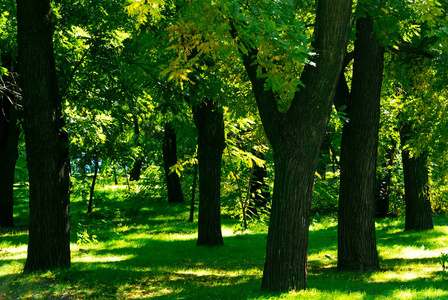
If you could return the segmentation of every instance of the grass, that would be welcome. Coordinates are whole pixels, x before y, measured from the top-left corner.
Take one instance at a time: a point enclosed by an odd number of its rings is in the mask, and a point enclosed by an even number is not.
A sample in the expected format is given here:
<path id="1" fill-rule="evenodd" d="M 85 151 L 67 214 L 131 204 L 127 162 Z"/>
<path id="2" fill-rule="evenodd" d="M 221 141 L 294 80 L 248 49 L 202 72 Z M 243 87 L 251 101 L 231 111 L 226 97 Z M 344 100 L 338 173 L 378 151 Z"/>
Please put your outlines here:
<path id="1" fill-rule="evenodd" d="M 377 220 L 377 239 L 382 271 L 362 274 L 337 271 L 337 220 L 331 217 L 312 217 L 310 228 L 308 290 L 278 294 L 265 293 L 260 290 L 266 243 L 266 226 L 255 225 L 245 233 L 234 233 L 235 220 L 223 216 L 224 247 L 215 248 L 196 247 L 197 224 L 188 222 L 188 207 L 184 205 L 170 205 L 162 201 L 135 195 L 126 195 L 122 189 L 109 187 L 101 189 L 96 199 L 95 212 L 88 217 L 85 213 L 85 202 L 77 199 L 72 200 L 72 265 L 70 269 L 24 274 L 22 272 L 26 257 L 27 232 L 26 227 L 27 213 L 26 204 L 20 204 L 16 210 L 16 222 L 19 226 L 12 230 L 0 230 L 0 299 L 144 299 L 148 298 L 169 299 L 406 299 L 448 299 L 448 274 L 444 272 L 439 261 L 440 254 L 448 250 L 448 217 L 435 217 L 435 230 L 425 232 L 403 232 L 403 219 Z"/>

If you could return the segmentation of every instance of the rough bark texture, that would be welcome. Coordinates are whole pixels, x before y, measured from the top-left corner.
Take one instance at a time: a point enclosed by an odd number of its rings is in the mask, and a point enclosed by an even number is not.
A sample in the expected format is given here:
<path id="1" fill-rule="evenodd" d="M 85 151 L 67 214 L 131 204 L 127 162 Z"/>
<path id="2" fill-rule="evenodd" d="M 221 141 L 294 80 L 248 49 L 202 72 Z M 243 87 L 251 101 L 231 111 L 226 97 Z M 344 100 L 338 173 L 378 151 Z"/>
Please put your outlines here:
<path id="1" fill-rule="evenodd" d="M 15 107 L 11 102 L 14 98 L 12 95 L 4 94 L 0 94 L 0 175 L 0 227 L 14 227 L 13 212 L 13 187 L 16 161 L 18 157 L 18 152 L 17 148 L 18 144 L 19 130 L 17 123 L 18 116 L 18 112 Z M 3 66 L 7 67 L 4 62 Z"/>
<path id="2" fill-rule="evenodd" d="M 29 204 L 30 208 L 29 241 L 25 271 L 46 270 L 61 268 L 66 268 L 70 266 L 70 234 L 69 211 L 69 175 L 68 142 L 67 134 L 63 130 L 64 123 L 61 112 L 61 99 L 58 93 L 53 49 L 51 17 L 51 0 L 17 0 L 18 37 L 20 82 L 22 92 L 24 111 L 24 127 L 29 174 L 30 192 Z"/>
<path id="3" fill-rule="evenodd" d="M 405 192 L 406 215 L 405 224 L 405 230 L 429 230 L 434 228 L 433 224 L 432 213 L 429 191 L 429 180 L 427 164 L 427 158 L 425 153 L 421 153 L 418 157 L 410 157 L 409 151 L 405 149 L 402 149 L 402 157 L 404 178 Z M 406 145 L 411 129 L 411 125 L 403 125 L 400 129 L 401 146 Z"/>
<path id="4" fill-rule="evenodd" d="M 175 172 L 170 173 L 170 167 L 177 164 L 177 155 L 176 134 L 171 124 L 167 123 L 164 128 L 163 149 L 164 166 L 167 184 L 168 200 L 169 203 L 180 203 L 184 202 L 182 191 L 178 174 Z"/>
<path id="5" fill-rule="evenodd" d="M 351 95 L 347 109 L 348 123 L 344 124 L 342 136 L 341 153 L 341 170 L 338 221 L 338 269 L 346 269 L 361 272 L 379 269 L 379 265 L 375 234 L 375 186 L 380 104 L 383 67 L 383 50 L 376 38 L 373 29 L 373 20 L 368 17 L 357 19 L 357 39 L 355 43 L 355 55 Z"/>
<path id="6" fill-rule="evenodd" d="M 279 291 L 306 289 L 309 216 L 315 171 L 320 148 L 328 121 L 332 103 L 348 40 L 352 2 L 345 0 L 334 1 L 318 1 L 315 26 L 315 38 L 313 46 L 318 55 L 313 58 L 316 66 L 306 65 L 300 79 L 304 86 L 295 96 L 287 113 L 280 113 L 277 106 L 277 96 L 271 91 L 265 89 L 265 79 L 257 77 L 257 66 L 254 58 L 257 54 L 257 49 L 252 49 L 243 56 L 244 65 L 251 81 L 261 119 L 267 136 L 274 152 L 275 175 L 271 215 L 267 243 L 266 258 L 263 275 L 262 290 Z"/>
<path id="7" fill-rule="evenodd" d="M 220 216 L 220 196 L 221 164 L 222 154 L 225 146 L 223 113 L 215 101 L 208 100 L 200 104 L 193 109 L 194 122 L 198 131 L 198 152 L 199 184 L 199 196 L 198 229 L 198 238 L 197 245 L 212 246 L 218 246 L 223 245 Z"/>

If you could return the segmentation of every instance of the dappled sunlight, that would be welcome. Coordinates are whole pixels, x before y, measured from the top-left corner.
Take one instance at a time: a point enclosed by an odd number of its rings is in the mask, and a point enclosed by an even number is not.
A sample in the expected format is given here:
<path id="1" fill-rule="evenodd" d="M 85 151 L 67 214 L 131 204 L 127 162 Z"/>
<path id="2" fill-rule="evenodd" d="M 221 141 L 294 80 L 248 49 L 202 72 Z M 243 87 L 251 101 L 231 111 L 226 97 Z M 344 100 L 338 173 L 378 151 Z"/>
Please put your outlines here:
<path id="1" fill-rule="evenodd" d="M 412 300 L 425 299 L 447 299 L 448 297 L 448 291 L 445 289 L 441 289 L 430 288 L 422 290 L 410 289 L 395 289 L 391 295 L 394 299 Z"/>
<path id="2" fill-rule="evenodd" d="M 83 262 L 87 263 L 98 262 L 117 262 L 131 259 L 135 256 L 134 255 L 130 255 L 110 256 L 103 257 L 105 256 L 84 255 L 86 256 L 81 256 L 73 258 L 72 257 L 72 262 Z"/>
<path id="3" fill-rule="evenodd" d="M 14 260 L 25 259 L 27 255 L 27 245 L 21 245 L 17 247 L 7 247 L 3 249 L 0 249 L 0 261 L 5 260 Z"/>

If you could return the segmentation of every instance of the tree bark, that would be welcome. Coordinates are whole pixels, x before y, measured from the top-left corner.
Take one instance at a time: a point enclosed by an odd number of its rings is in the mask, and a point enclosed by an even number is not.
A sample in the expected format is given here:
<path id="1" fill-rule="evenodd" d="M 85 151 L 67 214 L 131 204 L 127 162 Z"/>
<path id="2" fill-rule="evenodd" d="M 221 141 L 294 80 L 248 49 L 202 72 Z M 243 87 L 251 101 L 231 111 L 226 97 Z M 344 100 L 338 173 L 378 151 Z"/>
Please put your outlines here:
<path id="1" fill-rule="evenodd" d="M 165 131 L 163 141 L 163 152 L 164 166 L 167 185 L 168 199 L 168 203 L 183 203 L 184 201 L 182 190 L 178 174 L 170 171 L 170 167 L 177 164 L 177 155 L 176 134 L 171 124 L 167 123 L 164 129 Z"/>
<path id="2" fill-rule="evenodd" d="M 99 161 L 97 160 L 95 160 L 94 170 L 94 174 L 92 180 L 92 184 L 91 184 L 89 200 L 88 206 L 87 213 L 91 213 L 93 208 L 93 203 L 94 191 L 98 173 L 99 169 Z"/>
<path id="3" fill-rule="evenodd" d="M 406 213 L 405 226 L 405 230 L 430 230 L 434 228 L 433 224 L 432 213 L 429 191 L 429 179 L 427 163 L 427 157 L 425 153 L 421 153 L 418 157 L 411 157 L 408 149 L 403 149 L 403 147 L 407 143 L 411 129 L 411 125 L 402 125 L 400 129 L 400 134 L 402 149 L 403 175 L 404 175 Z"/>
<path id="4" fill-rule="evenodd" d="M 199 196 L 198 229 L 198 236 L 197 245 L 210 246 L 219 246 L 223 245 L 220 216 L 220 198 L 221 166 L 222 154 L 225 146 L 223 114 L 222 110 L 217 103 L 211 100 L 206 100 L 193 109 L 194 122 L 198 131 L 198 155 L 199 181 Z"/>
<path id="5" fill-rule="evenodd" d="M 17 150 L 19 134 L 18 119 L 18 112 L 14 103 L 10 102 L 17 99 L 6 91 L 3 92 L 6 94 L 2 94 L 0 100 L 0 184 L 0 227 L 14 227 L 13 210 L 13 188 L 16 161 L 18 157 L 18 150 Z M 10 69 L 12 66 L 3 60 L 2 65 Z"/>
<path id="6" fill-rule="evenodd" d="M 351 95 L 349 99 L 347 110 L 348 122 L 344 124 L 342 136 L 340 165 L 341 169 L 338 220 L 338 270 L 351 270 L 359 272 L 370 271 L 379 269 L 378 253 L 376 248 L 375 225 L 375 185 L 380 106 L 383 66 L 383 50 L 375 36 L 373 29 L 373 21 L 369 16 L 358 19 L 356 27 L 357 31 L 357 39 L 355 43 L 355 55 Z"/>
<path id="7" fill-rule="evenodd" d="M 302 87 L 295 94 L 290 107 L 286 113 L 280 113 L 277 104 L 278 96 L 265 88 L 266 79 L 257 77 L 256 48 L 249 49 L 248 53 L 242 53 L 244 64 L 252 85 L 261 119 L 274 153 L 275 175 L 271 216 L 267 242 L 266 259 L 263 273 L 262 290 L 279 291 L 306 289 L 308 234 L 309 218 L 315 171 L 321 145 L 331 110 L 331 106 L 346 50 L 350 26 L 351 8 L 352 2 L 345 0 L 334 1 L 317 1 L 317 7 L 313 47 L 318 54 L 313 60 L 316 66 L 306 65 L 301 76 Z"/>
<path id="8" fill-rule="evenodd" d="M 70 267 L 69 179 L 68 139 L 66 134 L 63 130 L 64 122 L 62 117 L 61 100 L 58 90 L 53 49 L 51 15 L 51 0 L 17 0 L 18 42 L 19 67 L 24 111 L 24 127 L 29 174 L 30 192 L 29 204 L 30 208 L 29 241 L 25 271 L 46 270 Z"/>

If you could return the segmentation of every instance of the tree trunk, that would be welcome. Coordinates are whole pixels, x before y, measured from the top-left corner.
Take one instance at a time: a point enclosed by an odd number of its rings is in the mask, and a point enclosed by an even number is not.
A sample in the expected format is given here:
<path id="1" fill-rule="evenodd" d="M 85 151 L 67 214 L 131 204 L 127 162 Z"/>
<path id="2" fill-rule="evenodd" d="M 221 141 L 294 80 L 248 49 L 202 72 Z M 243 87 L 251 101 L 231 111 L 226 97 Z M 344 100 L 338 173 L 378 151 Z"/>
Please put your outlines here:
<path id="1" fill-rule="evenodd" d="M 386 151 L 385 160 L 381 167 L 385 170 L 386 174 L 380 178 L 377 179 L 376 184 L 376 190 L 375 201 L 376 209 L 375 209 L 377 217 L 382 218 L 389 216 L 389 210 L 390 198 L 391 188 L 390 190 L 392 175 L 392 170 L 396 148 L 396 143 L 391 138 L 391 143 Z"/>
<path id="2" fill-rule="evenodd" d="M 264 209 L 267 205 L 269 201 L 270 193 L 267 184 L 265 183 L 265 179 L 267 176 L 267 171 L 266 166 L 258 166 L 253 160 L 253 170 L 252 175 L 250 179 L 250 205 L 248 208 L 248 213 L 252 215 L 257 215 L 258 211 Z M 253 151 L 254 155 L 261 159 L 265 159 L 263 153 Z"/>
<path id="3" fill-rule="evenodd" d="M 91 213 L 92 212 L 93 204 L 94 191 L 98 173 L 99 169 L 99 161 L 97 160 L 95 160 L 94 171 L 94 173 L 90 190 L 90 193 L 88 206 L 87 213 Z"/>
<path id="4" fill-rule="evenodd" d="M 349 121 L 344 124 L 342 136 L 340 165 L 341 169 L 338 220 L 338 269 L 345 269 L 360 272 L 379 269 L 378 253 L 376 248 L 375 227 L 375 185 L 381 91 L 383 67 L 383 49 L 375 37 L 373 29 L 373 21 L 369 16 L 357 20 L 357 39 L 355 43 L 355 55 L 351 95 L 349 99 L 347 110 Z"/>
<path id="5" fill-rule="evenodd" d="M 163 154 L 165 174 L 167 183 L 168 201 L 170 203 L 183 203 L 184 201 L 182 190 L 178 174 L 170 171 L 170 167 L 177 164 L 177 157 L 176 134 L 171 124 L 167 123 L 164 129 L 165 131 L 163 141 Z"/>
<path id="6" fill-rule="evenodd" d="M 133 165 L 133 166 L 129 174 L 130 175 L 129 180 L 132 181 L 139 181 L 141 174 L 141 169 L 144 161 L 144 157 L 140 157 L 138 158 L 137 158 Z M 139 148 L 140 144 L 139 140 L 140 134 L 140 132 L 138 123 L 138 119 L 135 115 L 134 118 L 134 131 L 136 139 L 136 144 Z"/>
<path id="7" fill-rule="evenodd" d="M 407 143 L 411 129 L 411 125 L 403 125 L 400 129 L 400 134 L 402 149 L 402 156 L 404 180 L 405 192 L 406 216 L 405 223 L 405 230 L 429 230 L 433 229 L 432 211 L 429 193 L 429 180 L 427 162 L 427 157 L 425 153 L 421 153 L 418 157 L 410 157 L 409 150 L 402 148 Z"/>
<path id="8" fill-rule="evenodd" d="M 5 91 L 1 96 L 0 101 L 0 184 L 0 227 L 14 227 L 13 212 L 13 188 L 16 161 L 18 157 L 18 150 L 17 150 L 19 134 L 19 128 L 17 124 L 18 112 L 15 106 L 11 101 L 16 100 L 14 96 Z M 9 69 L 12 66 L 4 61 L 1 64 Z"/>
<path id="9" fill-rule="evenodd" d="M 61 102 L 58 90 L 53 49 L 51 15 L 51 0 L 17 0 L 18 42 L 20 81 L 22 92 L 24 112 L 24 127 L 29 174 L 30 192 L 29 204 L 30 208 L 29 241 L 25 271 L 46 270 L 70 267 L 69 179 L 68 139 L 67 133 L 63 131 L 64 122 L 62 117 Z"/>
<path id="10" fill-rule="evenodd" d="M 210 100 L 206 100 L 193 109 L 194 122 L 198 131 L 198 155 L 199 181 L 199 194 L 198 231 L 198 238 L 197 245 L 212 246 L 219 246 L 223 245 L 220 216 L 220 195 L 221 173 L 221 164 L 222 154 L 225 146 L 223 114 L 222 110 L 217 103 Z"/>
<path id="11" fill-rule="evenodd" d="M 345 0 L 336 0 L 332 1 L 317 1 L 317 5 L 313 47 L 319 55 L 313 58 L 315 65 L 306 65 L 300 79 L 304 86 L 295 94 L 287 113 L 279 112 L 277 104 L 278 95 L 271 91 L 265 89 L 266 80 L 262 77 L 257 77 L 258 68 L 256 58 L 258 50 L 254 48 L 242 54 L 245 67 L 251 82 L 261 119 L 267 136 L 274 152 L 275 176 L 272 205 L 262 286 L 262 290 L 279 291 L 298 290 L 306 288 L 309 217 L 315 170 L 320 149 L 330 115 L 332 102 L 347 46 L 352 2 Z"/>
<path id="12" fill-rule="evenodd" d="M 194 213 L 195 203 L 196 191 L 198 172 L 198 167 L 196 163 L 194 166 L 194 174 L 192 188 L 192 194 L 190 203 L 190 207 L 189 222 L 193 222 L 194 220 Z"/>

